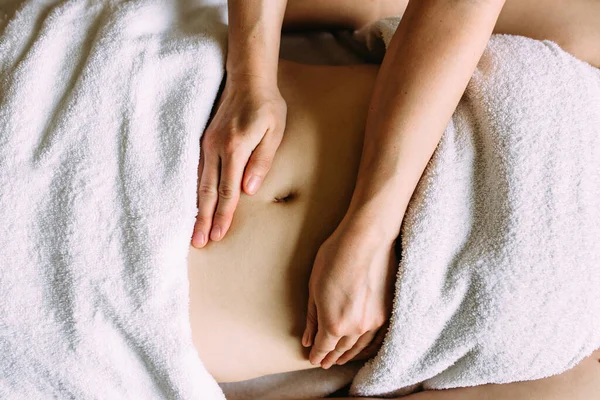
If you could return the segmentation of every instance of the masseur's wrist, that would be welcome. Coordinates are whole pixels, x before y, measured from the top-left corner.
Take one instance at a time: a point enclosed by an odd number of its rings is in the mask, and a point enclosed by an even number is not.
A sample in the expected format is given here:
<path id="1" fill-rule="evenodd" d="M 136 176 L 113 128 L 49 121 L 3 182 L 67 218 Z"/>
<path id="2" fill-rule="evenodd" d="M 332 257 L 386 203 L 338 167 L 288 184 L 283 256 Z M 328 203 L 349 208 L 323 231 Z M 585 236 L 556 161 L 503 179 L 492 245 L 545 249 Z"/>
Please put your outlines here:
<path id="1" fill-rule="evenodd" d="M 264 70 L 260 71 L 257 71 L 253 69 L 241 68 L 236 68 L 231 70 L 227 70 L 227 79 L 226 84 L 233 87 L 254 87 L 277 88 L 277 70 L 269 73 Z"/>
<path id="2" fill-rule="evenodd" d="M 352 199 L 343 221 L 344 223 L 352 225 L 364 232 L 366 236 L 384 243 L 392 243 L 399 234 L 403 218 L 412 194 L 410 185 L 402 184 L 402 175 L 396 172 L 382 178 L 379 174 L 371 173 L 369 179 L 359 175 Z"/>
<path id="3" fill-rule="evenodd" d="M 238 51 L 236 55 L 229 54 L 226 65 L 226 70 L 228 78 L 236 77 L 257 83 L 268 84 L 277 84 L 278 58 L 270 57 L 266 56 L 264 49 L 260 46 L 249 47 L 243 51 Z"/>
<path id="4" fill-rule="evenodd" d="M 361 241 L 365 242 L 368 246 L 375 247 L 388 246 L 392 244 L 399 234 L 402 217 L 399 217 L 399 222 L 395 223 L 389 216 L 386 218 L 385 210 L 381 209 L 377 210 L 365 205 L 364 207 L 356 208 L 349 210 L 338 227 L 344 232 L 360 235 Z"/>
<path id="5" fill-rule="evenodd" d="M 226 70 L 228 74 L 244 75 L 249 79 L 276 82 L 277 78 L 280 39 L 283 17 L 287 2 L 286 0 L 228 0 L 229 17 L 228 48 Z"/>

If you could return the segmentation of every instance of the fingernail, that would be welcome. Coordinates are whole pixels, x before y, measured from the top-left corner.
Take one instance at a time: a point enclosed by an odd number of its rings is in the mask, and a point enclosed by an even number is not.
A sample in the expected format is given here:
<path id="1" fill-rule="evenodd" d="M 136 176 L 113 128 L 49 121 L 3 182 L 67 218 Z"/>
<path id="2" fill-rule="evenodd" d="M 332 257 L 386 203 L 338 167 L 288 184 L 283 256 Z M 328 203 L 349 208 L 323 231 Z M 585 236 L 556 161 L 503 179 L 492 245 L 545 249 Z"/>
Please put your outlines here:
<path id="1" fill-rule="evenodd" d="M 203 247 L 205 244 L 206 238 L 204 233 L 202 232 L 200 232 L 200 233 L 196 235 L 195 241 L 196 243 L 199 247 Z"/>
<path id="2" fill-rule="evenodd" d="M 250 194 L 255 194 L 258 189 L 258 186 L 260 182 L 260 178 L 254 175 L 252 175 L 247 184 L 247 187 Z"/>
<path id="3" fill-rule="evenodd" d="M 307 332 L 305 331 L 302 338 L 302 344 L 304 347 L 308 347 L 307 344 Z"/>
<path id="4" fill-rule="evenodd" d="M 326 364 L 322 364 L 322 368 L 326 370 L 330 368 L 332 366 L 328 363 Z"/>
<path id="5" fill-rule="evenodd" d="M 212 240 L 219 240 L 221 236 L 221 230 L 220 226 L 216 225 L 216 227 L 215 225 L 211 231 L 211 232 L 210 236 Z"/>

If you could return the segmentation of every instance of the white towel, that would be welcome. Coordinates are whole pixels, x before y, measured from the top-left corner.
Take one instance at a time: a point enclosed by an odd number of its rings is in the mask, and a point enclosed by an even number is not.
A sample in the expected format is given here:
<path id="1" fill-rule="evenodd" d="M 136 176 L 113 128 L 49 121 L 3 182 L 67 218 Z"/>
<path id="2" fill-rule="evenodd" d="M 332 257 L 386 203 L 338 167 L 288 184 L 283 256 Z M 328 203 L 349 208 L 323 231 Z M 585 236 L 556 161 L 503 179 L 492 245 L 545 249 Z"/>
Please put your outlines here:
<path id="1" fill-rule="evenodd" d="M 406 214 L 401 233 L 402 251 L 390 329 L 378 354 L 354 378 L 351 394 L 377 396 L 406 394 L 421 382 L 427 390 L 537 379 L 566 371 L 600 346 L 600 173 L 600 71 L 563 51 L 556 43 L 506 35 L 493 36 L 446 131 L 417 188 Z M 389 18 L 360 33 L 382 37 L 387 44 L 399 21 Z"/>
<path id="2" fill-rule="evenodd" d="M 226 38 L 226 1 L 117 0 L 91 1 L 82 0 L 2 1 L 0 10 L 0 399 L 224 399 L 221 389 L 204 368 L 193 346 L 188 315 L 187 251 L 196 212 L 196 190 L 199 138 L 206 124 L 223 75 Z"/>

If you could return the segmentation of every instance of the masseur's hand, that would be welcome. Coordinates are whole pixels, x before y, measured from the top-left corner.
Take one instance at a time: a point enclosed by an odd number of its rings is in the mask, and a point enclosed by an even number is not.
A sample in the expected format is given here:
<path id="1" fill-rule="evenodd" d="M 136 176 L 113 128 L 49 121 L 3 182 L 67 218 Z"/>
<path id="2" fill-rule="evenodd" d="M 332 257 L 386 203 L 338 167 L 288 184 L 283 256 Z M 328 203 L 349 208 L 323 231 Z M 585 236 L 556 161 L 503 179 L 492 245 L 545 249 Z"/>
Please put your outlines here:
<path id="1" fill-rule="evenodd" d="M 376 346 L 368 346 L 376 336 L 380 339 L 373 342 L 381 342 L 385 329 L 380 329 L 388 319 L 391 309 L 395 276 L 398 265 L 394 250 L 394 241 L 384 240 L 356 223 L 345 223 L 345 219 L 319 249 L 314 264 L 309 283 L 309 295 L 306 327 L 301 343 L 306 347 L 312 346 L 309 357 L 311 363 L 327 369 L 334 364 L 342 364 L 357 357 L 363 358 L 372 356 Z"/>
<path id="2" fill-rule="evenodd" d="M 230 226 L 243 187 L 244 192 L 250 195 L 255 194 L 269 171 L 274 157 L 282 139 L 286 118 L 286 104 L 279 91 L 276 81 L 269 81 L 253 76 L 228 74 L 225 86 L 218 108 L 202 139 L 199 168 L 198 203 L 198 212 L 191 244 L 199 248 L 204 247 L 209 239 L 217 241 L 223 238 Z"/>

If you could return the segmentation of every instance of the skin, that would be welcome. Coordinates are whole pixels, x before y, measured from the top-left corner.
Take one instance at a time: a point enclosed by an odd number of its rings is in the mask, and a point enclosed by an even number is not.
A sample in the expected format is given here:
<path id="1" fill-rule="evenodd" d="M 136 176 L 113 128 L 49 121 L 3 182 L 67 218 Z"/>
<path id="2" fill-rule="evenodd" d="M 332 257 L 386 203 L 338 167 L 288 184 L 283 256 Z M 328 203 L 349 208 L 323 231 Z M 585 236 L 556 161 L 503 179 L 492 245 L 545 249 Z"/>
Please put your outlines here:
<path id="1" fill-rule="evenodd" d="M 366 124 L 365 143 L 356 185 L 348 211 L 338 227 L 322 245 L 316 256 L 310 281 L 307 319 L 302 344 L 311 348 L 309 360 L 326 368 L 350 360 L 372 340 L 382 325 L 386 307 L 383 297 L 375 292 L 392 252 L 391 244 L 399 231 L 405 209 L 425 166 L 430 158 L 492 32 L 518 34 L 538 39 L 553 39 L 566 50 L 596 66 L 600 64 L 600 50 L 594 45 L 600 38 L 597 18 L 600 8 L 598 0 L 579 0 L 566 7 L 558 1 L 522 1 L 486 0 L 414 0 L 408 3 L 385 1 L 342 1 L 334 2 L 288 1 L 229 0 L 230 30 L 227 69 L 229 77 L 224 98 L 204 136 L 200 162 L 199 211 L 192 244 L 201 249 L 210 240 L 221 240 L 228 230 L 242 189 L 248 194 L 256 193 L 269 170 L 285 125 L 286 108 L 275 82 L 279 34 L 285 15 L 290 24 L 300 25 L 312 14 L 318 25 L 334 19 L 334 25 L 360 25 L 385 16 L 405 13 L 389 47 L 376 82 Z M 249 184 L 253 175 L 259 179 L 256 186 Z"/>
<path id="2" fill-rule="evenodd" d="M 588 400 L 596 397 L 600 388 L 600 351 L 596 351 L 575 367 L 559 375 L 533 381 L 528 381 L 505 384 L 491 384 L 472 387 L 443 390 L 435 390 L 425 391 L 394 399 L 399 400 L 503 400 L 507 399 L 516 400 Z M 337 398 L 341 400 L 377 399 L 353 397 L 351 398 Z"/>
<path id="3" fill-rule="evenodd" d="M 390 244 L 398 234 L 405 210 L 421 175 L 435 148 L 483 52 L 503 5 L 504 0 L 470 1 L 446 1 L 425 0 L 409 3 L 402 21 L 391 42 L 377 78 L 367 119 L 363 152 L 356 186 L 348 212 L 332 236 L 325 241 L 317 256 L 309 285 L 308 314 L 304 345 L 313 347 L 309 356 L 312 363 L 321 364 L 323 368 L 350 360 L 368 344 L 382 324 L 381 320 L 374 319 L 362 305 L 368 303 L 375 309 L 383 309 L 383 304 L 376 298 L 370 297 L 363 287 L 355 290 L 357 278 L 367 283 L 367 287 L 373 286 L 390 252 Z"/>
<path id="4" fill-rule="evenodd" d="M 188 260 L 190 323 L 195 344 L 204 365 L 219 382 L 237 381 L 281 372 L 315 368 L 307 359 L 308 351 L 300 343 L 305 321 L 309 279 L 316 254 L 323 242 L 338 225 L 348 208 L 359 166 L 368 106 L 378 68 L 374 65 L 338 66 L 311 66 L 281 61 L 278 68 L 280 90 L 288 106 L 287 121 L 284 137 L 274 158 L 271 172 L 267 175 L 259 192 L 253 196 L 241 195 L 229 234 L 219 241 L 211 241 L 202 249 L 189 248 Z M 383 300 L 391 303 L 393 281 L 398 260 L 390 260 L 390 275 L 377 280 L 380 286 L 373 293 L 387 297 Z"/>
<path id="5" fill-rule="evenodd" d="M 209 243 L 202 251 L 191 247 L 188 257 L 190 323 L 193 340 L 204 366 L 220 382 L 234 382 L 288 371 L 315 368 L 307 359 L 307 350 L 298 343 L 304 327 L 309 278 L 314 258 L 324 239 L 331 235 L 348 208 L 356 180 L 361 155 L 367 111 L 378 68 L 374 65 L 338 66 L 309 66 L 281 61 L 279 68 L 279 85 L 289 110 L 284 138 L 274 159 L 271 173 L 267 175 L 262 188 L 255 196 L 241 196 L 230 232 L 223 240 Z M 508 398 L 537 399 L 554 392 L 563 394 L 561 398 L 592 398 L 600 383 L 600 363 L 585 362 L 581 374 L 568 371 L 556 379 L 443 391 L 430 391 L 415 395 L 417 399 L 503 399 Z M 390 273 L 378 280 L 381 286 L 374 291 L 391 297 L 397 259 L 390 261 Z M 360 367 L 360 363 L 350 363 L 340 368 L 348 368 L 350 378 Z M 366 351 L 362 356 L 370 358 L 378 348 L 376 339 L 370 353 Z M 320 376 L 336 375 L 336 370 L 320 370 Z M 298 377 L 295 381 L 298 385 L 307 384 Z"/>
<path id="6" fill-rule="evenodd" d="M 248 196 L 256 193 L 270 169 L 273 159 L 282 139 L 287 109 L 277 85 L 277 71 L 281 28 L 286 5 L 286 1 L 230 0 L 228 4 L 229 23 L 228 52 L 226 67 L 227 77 L 223 95 L 215 116 L 203 135 L 199 167 L 198 212 L 191 244 L 200 249 L 211 240 L 217 241 L 222 239 L 228 231 L 243 188 Z"/>

